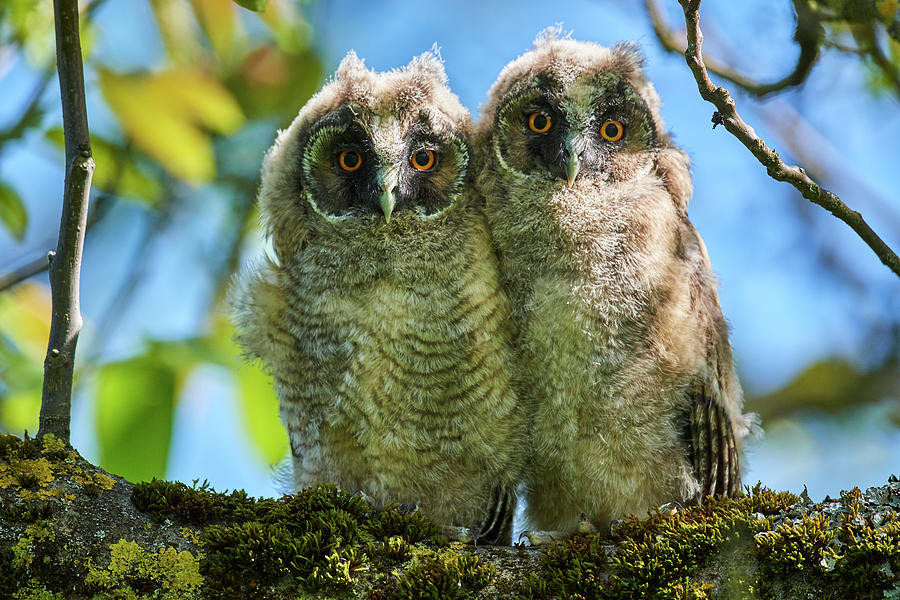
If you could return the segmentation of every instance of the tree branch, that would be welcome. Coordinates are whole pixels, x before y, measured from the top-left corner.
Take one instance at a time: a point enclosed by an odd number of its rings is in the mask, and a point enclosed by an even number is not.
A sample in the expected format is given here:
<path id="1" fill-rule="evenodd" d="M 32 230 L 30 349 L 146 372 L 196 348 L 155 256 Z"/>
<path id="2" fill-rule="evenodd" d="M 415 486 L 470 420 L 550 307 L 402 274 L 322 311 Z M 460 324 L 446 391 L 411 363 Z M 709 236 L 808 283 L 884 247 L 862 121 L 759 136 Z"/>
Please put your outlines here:
<path id="1" fill-rule="evenodd" d="M 792 72 L 780 80 L 769 83 L 760 83 L 742 74 L 712 57 L 704 57 L 707 69 L 722 78 L 740 87 L 749 94 L 758 97 L 762 97 L 784 89 L 802 84 L 806 79 L 817 59 L 819 46 L 824 36 L 824 32 L 819 22 L 810 10 L 806 0 L 795 0 L 794 4 L 797 11 L 797 25 L 794 38 L 799 44 L 800 54 Z M 669 28 L 664 19 L 656 0 L 645 0 L 645 5 L 655 33 L 663 47 L 670 52 L 684 54 L 686 47 L 686 43 L 683 37 L 678 35 Z"/>
<path id="2" fill-rule="evenodd" d="M 54 9 L 58 67 L 61 95 L 66 156 L 65 188 L 58 243 L 55 257 L 50 267 L 52 302 L 51 329 L 45 366 L 39 429 L 39 436 L 52 433 L 65 442 L 69 441 L 72 380 L 77 340 L 82 324 L 79 302 L 80 268 L 94 163 L 91 151 L 84 90 L 83 68 L 79 35 L 78 0 L 54 0 Z"/>
<path id="3" fill-rule="evenodd" d="M 791 184 L 808 200 L 823 207 L 852 228 L 875 253 L 884 264 L 900 277 L 900 259 L 870 227 L 860 213 L 849 208 L 833 193 L 821 187 L 800 167 L 786 165 L 780 158 L 738 115 L 734 101 L 727 90 L 712 84 L 701 54 L 702 34 L 699 24 L 699 10 L 700 0 L 678 0 L 684 11 L 686 23 L 687 45 L 684 55 L 697 83 L 700 95 L 716 107 L 717 113 L 714 117 L 714 122 L 721 122 L 730 133 L 739 139 L 766 168 L 771 178 Z"/>
<path id="4" fill-rule="evenodd" d="M 4 275 L 0 276 L 0 292 L 15 286 L 31 277 L 40 273 L 48 269 L 55 253 L 52 250 L 45 255 L 22 266 Z"/>

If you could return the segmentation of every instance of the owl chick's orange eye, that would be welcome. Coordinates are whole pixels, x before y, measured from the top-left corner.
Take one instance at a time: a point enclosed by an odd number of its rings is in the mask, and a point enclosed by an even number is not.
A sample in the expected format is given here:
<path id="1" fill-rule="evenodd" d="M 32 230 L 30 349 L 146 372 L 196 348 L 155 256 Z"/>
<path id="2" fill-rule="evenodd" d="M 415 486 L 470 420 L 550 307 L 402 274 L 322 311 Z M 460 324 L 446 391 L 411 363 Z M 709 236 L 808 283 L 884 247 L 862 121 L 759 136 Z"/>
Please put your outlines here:
<path id="1" fill-rule="evenodd" d="M 420 171 L 426 171 L 432 169 L 435 163 L 435 152 L 432 150 L 419 150 L 412 155 L 410 159 L 411 165 L 416 169 Z"/>
<path id="2" fill-rule="evenodd" d="M 600 131 L 603 138 L 609 141 L 619 141 L 624 136 L 624 126 L 620 121 L 614 120 L 607 120 L 602 125 Z"/>
<path id="3" fill-rule="evenodd" d="M 362 161 L 360 154 L 357 152 L 349 150 L 344 150 L 338 154 L 338 162 L 341 169 L 348 172 L 352 172 L 360 168 Z"/>
<path id="4" fill-rule="evenodd" d="M 528 126 L 531 131 L 537 133 L 543 133 L 548 131 L 551 126 L 551 120 L 549 116 L 543 113 L 535 112 L 530 115 L 528 121 Z"/>

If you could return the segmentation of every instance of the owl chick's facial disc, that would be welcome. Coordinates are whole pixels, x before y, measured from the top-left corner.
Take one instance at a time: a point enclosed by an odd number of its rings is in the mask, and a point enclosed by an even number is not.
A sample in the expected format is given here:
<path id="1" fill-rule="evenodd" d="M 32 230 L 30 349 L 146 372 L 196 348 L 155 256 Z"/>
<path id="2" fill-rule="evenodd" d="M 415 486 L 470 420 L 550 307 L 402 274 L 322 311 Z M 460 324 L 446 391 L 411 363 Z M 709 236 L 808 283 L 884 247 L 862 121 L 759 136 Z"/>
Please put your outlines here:
<path id="1" fill-rule="evenodd" d="M 626 72 L 607 71 L 599 73 L 593 67 L 594 57 L 588 56 L 578 62 L 566 61 L 551 62 L 540 71 L 518 73 L 515 81 L 498 92 L 499 101 L 494 109 L 494 152 L 504 168 L 520 177 L 550 179 L 573 185 L 580 172 L 588 171 L 594 177 L 609 181 L 622 178 L 647 165 L 647 151 L 657 147 L 659 139 L 652 112 L 641 91 L 630 81 Z M 614 68 L 616 56 L 603 49 L 607 53 L 603 58 Z"/>
<path id="2" fill-rule="evenodd" d="M 390 102 L 373 107 L 344 106 L 328 113 L 316 123 L 305 140 L 301 140 L 301 184 L 305 198 L 315 211 L 327 219 L 338 222 L 349 218 L 366 219 L 381 217 L 389 224 L 392 217 L 429 218 L 447 209 L 459 195 L 463 186 L 468 155 L 466 143 L 456 135 L 442 133 L 433 123 L 449 120 L 446 116 L 432 110 L 421 110 L 413 121 L 405 121 L 387 112 L 392 109 Z"/>

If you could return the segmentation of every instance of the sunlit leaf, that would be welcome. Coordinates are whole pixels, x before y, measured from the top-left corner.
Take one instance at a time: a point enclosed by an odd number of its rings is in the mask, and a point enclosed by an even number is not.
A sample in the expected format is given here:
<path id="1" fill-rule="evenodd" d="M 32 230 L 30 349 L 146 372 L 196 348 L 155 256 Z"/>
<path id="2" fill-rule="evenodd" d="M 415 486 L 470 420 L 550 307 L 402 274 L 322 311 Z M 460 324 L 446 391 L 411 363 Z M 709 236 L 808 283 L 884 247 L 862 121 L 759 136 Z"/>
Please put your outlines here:
<path id="1" fill-rule="evenodd" d="M 244 118 L 239 106 L 229 92 L 213 79 L 195 69 L 177 69 L 154 74 L 119 74 L 103 69 L 98 71 L 101 89 L 107 102 L 116 114 L 124 130 L 134 139 L 135 143 L 176 176 L 191 182 L 202 182 L 211 180 L 215 174 L 215 160 L 212 145 L 208 131 L 225 134 L 232 132 L 243 124 Z"/>
<path id="2" fill-rule="evenodd" d="M 243 422 L 254 446 L 259 452 L 266 463 L 272 464 L 284 457 L 288 451 L 288 442 L 287 435 L 278 415 L 278 400 L 274 392 L 271 379 L 256 364 L 245 364 L 236 371 L 236 378 L 239 404 L 243 418 Z"/>
<path id="3" fill-rule="evenodd" d="M 100 453 L 100 465 L 109 471 L 122 475 L 133 482 L 165 476 L 176 397 L 176 372 L 168 365 L 151 354 L 104 366 L 97 376 L 95 416 Z"/>
<path id="4" fill-rule="evenodd" d="M 0 423 L 3 429 L 21 435 L 23 431 L 37 432 L 41 399 L 41 389 L 39 385 L 36 389 L 16 392 L 7 396 L 0 394 Z"/>
<path id="5" fill-rule="evenodd" d="M 0 294 L 0 333 L 14 341 L 19 352 L 36 362 L 42 363 L 46 352 L 50 329 L 51 299 L 47 288 L 36 283 L 26 282 Z"/>
<path id="6" fill-rule="evenodd" d="M 198 37 L 190 6 L 182 0 L 151 0 L 154 17 L 168 57 L 171 63 L 180 66 L 189 66 L 195 63 L 202 54 L 203 49 Z"/>
<path id="7" fill-rule="evenodd" d="M 268 0 L 233 0 L 238 4 L 243 7 L 256 12 L 261 12 L 265 10 Z"/>
<path id="8" fill-rule="evenodd" d="M 24 238 L 28 222 L 28 217 L 26 209 L 19 196 L 14 189 L 0 182 L 0 221 L 12 235 L 16 239 L 20 241 Z"/>
<path id="9" fill-rule="evenodd" d="M 202 28 L 213 49 L 220 58 L 227 60 L 232 56 L 235 49 L 235 36 L 238 23 L 235 7 L 231 0 L 191 0 L 191 4 L 198 21 Z"/>
<path id="10" fill-rule="evenodd" d="M 47 290 L 42 286 L 32 283 L 24 283 L 0 295 L 0 373 L 0 428 L 21 434 L 23 430 L 35 431 L 40 407 L 41 390 L 43 379 L 43 360 L 46 350 L 49 333 L 50 299 Z"/>
<path id="11" fill-rule="evenodd" d="M 12 40 L 23 47 L 25 56 L 30 64 L 38 66 L 45 66 L 52 63 L 55 57 L 53 10 L 52 2 L 46 2 L 42 0 L 3 0 L 0 4 L 0 22 L 7 26 Z"/>
<path id="12" fill-rule="evenodd" d="M 162 185 L 142 169 L 132 155 L 119 146 L 105 139 L 92 135 L 91 140 L 92 151 L 96 166 L 92 180 L 92 187 L 118 196 L 136 198 L 152 206 L 156 205 L 162 195 Z M 45 137 L 60 149 L 64 149 L 63 129 L 54 127 L 46 132 Z"/>

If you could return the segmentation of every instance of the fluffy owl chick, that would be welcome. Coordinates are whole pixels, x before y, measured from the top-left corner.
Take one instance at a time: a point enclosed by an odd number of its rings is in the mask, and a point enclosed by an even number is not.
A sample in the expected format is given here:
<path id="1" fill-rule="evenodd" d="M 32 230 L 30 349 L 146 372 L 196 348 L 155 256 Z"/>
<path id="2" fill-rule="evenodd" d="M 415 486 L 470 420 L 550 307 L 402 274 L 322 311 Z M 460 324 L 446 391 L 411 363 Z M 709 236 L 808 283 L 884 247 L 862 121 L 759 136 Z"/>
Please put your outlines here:
<path id="1" fill-rule="evenodd" d="M 524 388 L 535 405 L 530 431 L 531 464 L 526 469 L 528 513 L 533 527 L 575 532 L 582 514 L 597 525 L 671 501 L 694 503 L 709 494 L 733 495 L 739 491 L 741 445 L 751 423 L 742 413 L 742 396 L 706 250 L 686 214 L 692 189 L 688 158 L 671 142 L 659 113 L 660 100 L 641 70 L 641 57 L 632 45 L 603 46 L 556 38 L 552 33 L 540 36 L 533 49 L 506 66 L 489 93 L 478 134 L 479 186 L 486 197 L 487 213 L 500 259 L 502 276 L 519 326 L 518 350 L 525 375 Z"/>
<path id="2" fill-rule="evenodd" d="M 351 52 L 342 62 L 334 78 L 305 105 L 289 128 L 280 133 L 264 162 L 259 202 L 262 221 L 275 253 L 245 271 L 231 297 L 238 340 L 248 355 L 261 359 L 271 373 L 293 453 L 294 479 L 297 488 L 330 481 L 349 491 L 362 491 L 378 503 L 415 503 L 440 525 L 469 528 L 485 542 L 508 542 L 519 467 L 523 417 L 507 372 L 512 359 L 512 322 L 508 300 L 500 288 L 498 267 L 482 209 L 468 184 L 470 116 L 447 86 L 443 64 L 428 52 L 398 71 L 375 73 Z"/>

